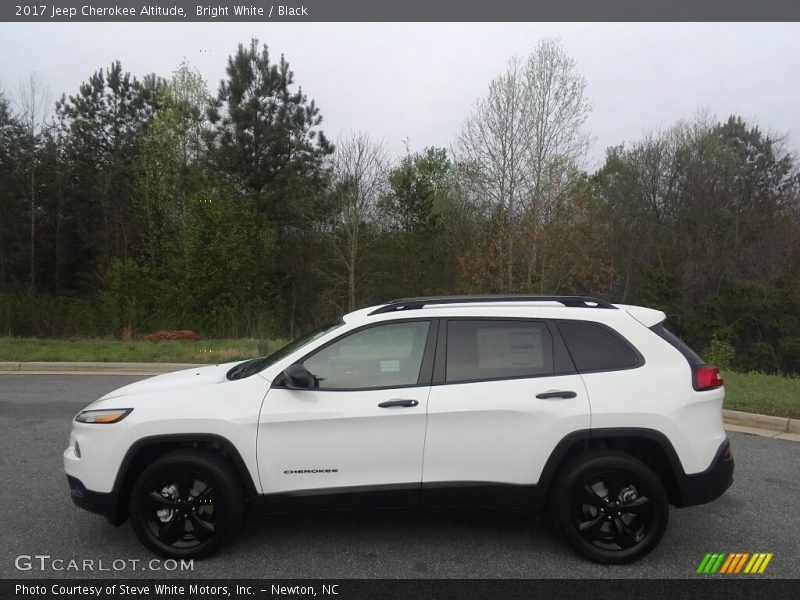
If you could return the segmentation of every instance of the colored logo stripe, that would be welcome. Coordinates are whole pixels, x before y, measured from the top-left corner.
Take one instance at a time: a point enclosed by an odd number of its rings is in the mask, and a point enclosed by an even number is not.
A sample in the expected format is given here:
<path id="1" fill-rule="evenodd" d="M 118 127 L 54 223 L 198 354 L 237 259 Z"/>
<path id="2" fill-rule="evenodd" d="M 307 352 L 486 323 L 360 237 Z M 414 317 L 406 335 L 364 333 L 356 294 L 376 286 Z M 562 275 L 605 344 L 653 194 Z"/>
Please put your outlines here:
<path id="1" fill-rule="evenodd" d="M 738 555 L 735 553 L 730 553 L 720 569 L 720 573 L 729 573 L 729 570 L 735 559 Z"/>
<path id="2" fill-rule="evenodd" d="M 721 573 L 733 574 L 737 573 L 741 570 L 744 565 L 745 560 L 749 557 L 749 553 L 733 553 L 731 556 L 732 558 L 726 569 L 724 567 Z"/>
<path id="3" fill-rule="evenodd" d="M 744 553 L 706 553 L 700 564 L 697 568 L 696 572 L 702 574 L 736 574 L 740 573 L 751 574 L 760 574 L 764 572 L 767 566 L 773 557 L 773 553 Z"/>
<path id="4" fill-rule="evenodd" d="M 720 566 L 726 555 L 725 553 L 707 553 L 697 569 L 697 573 L 703 573 L 705 574 L 716 573 Z"/>
<path id="5" fill-rule="evenodd" d="M 711 555 L 710 553 L 706 553 L 705 556 L 698 567 L 696 571 L 698 573 L 702 573 L 706 572 L 704 570 L 710 559 Z"/>

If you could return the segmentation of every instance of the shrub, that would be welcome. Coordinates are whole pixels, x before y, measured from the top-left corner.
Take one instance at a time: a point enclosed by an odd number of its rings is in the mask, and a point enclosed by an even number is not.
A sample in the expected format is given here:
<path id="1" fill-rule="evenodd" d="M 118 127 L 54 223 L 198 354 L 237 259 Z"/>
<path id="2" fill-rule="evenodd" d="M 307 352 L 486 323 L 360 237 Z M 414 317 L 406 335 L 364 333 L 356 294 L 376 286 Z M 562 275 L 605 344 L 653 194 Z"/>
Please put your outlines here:
<path id="1" fill-rule="evenodd" d="M 735 359 L 735 348 L 727 341 L 714 336 L 705 352 L 705 357 L 707 361 L 720 367 L 728 369 L 732 367 Z"/>

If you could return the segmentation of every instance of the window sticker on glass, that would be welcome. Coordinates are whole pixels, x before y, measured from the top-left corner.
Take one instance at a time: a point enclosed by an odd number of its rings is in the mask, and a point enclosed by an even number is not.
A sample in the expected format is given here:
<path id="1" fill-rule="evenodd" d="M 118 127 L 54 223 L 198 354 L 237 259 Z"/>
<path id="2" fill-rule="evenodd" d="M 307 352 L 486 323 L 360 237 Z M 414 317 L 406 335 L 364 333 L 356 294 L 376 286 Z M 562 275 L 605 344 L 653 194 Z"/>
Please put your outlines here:
<path id="1" fill-rule="evenodd" d="M 540 369 L 544 367 L 544 358 L 542 332 L 541 328 L 526 327 L 524 328 L 481 328 L 477 330 L 478 344 L 478 368 L 485 369 L 493 369 L 511 366 Z"/>
<path id="2" fill-rule="evenodd" d="M 380 363 L 380 372 L 400 372 L 400 360 L 381 360 Z"/>

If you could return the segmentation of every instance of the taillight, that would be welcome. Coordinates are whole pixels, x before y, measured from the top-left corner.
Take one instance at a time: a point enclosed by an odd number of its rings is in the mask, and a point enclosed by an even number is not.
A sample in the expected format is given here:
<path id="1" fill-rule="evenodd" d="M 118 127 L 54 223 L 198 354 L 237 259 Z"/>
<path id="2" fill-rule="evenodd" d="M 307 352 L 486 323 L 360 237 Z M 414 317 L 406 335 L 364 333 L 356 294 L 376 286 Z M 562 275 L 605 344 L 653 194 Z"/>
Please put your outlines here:
<path id="1" fill-rule="evenodd" d="M 695 390 L 700 391 L 712 389 L 719 387 L 723 385 L 723 380 L 718 367 L 711 365 L 705 365 L 694 370 L 694 377 L 693 386 Z"/>

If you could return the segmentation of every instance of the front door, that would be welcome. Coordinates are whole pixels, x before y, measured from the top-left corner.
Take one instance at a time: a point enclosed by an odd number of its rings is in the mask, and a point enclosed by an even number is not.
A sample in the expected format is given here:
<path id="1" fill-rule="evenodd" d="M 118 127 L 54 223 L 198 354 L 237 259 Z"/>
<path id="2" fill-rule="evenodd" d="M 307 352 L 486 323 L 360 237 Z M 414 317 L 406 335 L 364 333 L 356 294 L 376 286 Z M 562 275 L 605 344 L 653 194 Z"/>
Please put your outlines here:
<path id="1" fill-rule="evenodd" d="M 290 493 L 296 496 L 398 489 L 419 489 L 421 479 L 427 405 L 435 342 L 435 322 L 418 319 L 386 322 L 349 332 L 299 361 L 319 379 L 319 388 L 307 390 L 293 390 L 278 386 L 270 389 L 261 410 L 257 444 L 258 465 L 263 491 L 267 494 Z"/>

